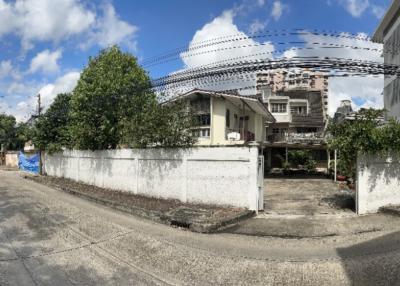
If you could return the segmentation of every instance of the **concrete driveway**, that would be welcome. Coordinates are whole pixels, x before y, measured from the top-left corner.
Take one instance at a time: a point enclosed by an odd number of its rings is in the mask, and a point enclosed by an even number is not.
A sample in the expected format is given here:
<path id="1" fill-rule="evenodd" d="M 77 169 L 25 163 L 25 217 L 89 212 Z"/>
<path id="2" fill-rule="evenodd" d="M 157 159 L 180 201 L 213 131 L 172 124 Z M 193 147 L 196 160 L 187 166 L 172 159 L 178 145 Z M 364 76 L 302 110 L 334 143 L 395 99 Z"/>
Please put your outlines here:
<path id="1" fill-rule="evenodd" d="M 17 172 L 0 172 L 0 285 L 208 285 L 398 285 L 400 281 L 400 249 L 399 242 L 400 224 L 392 221 L 390 230 L 384 229 L 380 231 L 319 239 L 284 239 L 228 234 L 216 234 L 212 235 L 198 234 L 154 223 L 111 210 L 21 178 Z"/>
<path id="2" fill-rule="evenodd" d="M 293 215 L 324 215 L 328 214 L 347 215 L 355 214 L 351 208 L 353 202 L 351 196 L 347 193 L 339 191 L 338 184 L 329 179 L 319 178 L 267 178 L 264 182 L 264 196 L 265 214 Z"/>

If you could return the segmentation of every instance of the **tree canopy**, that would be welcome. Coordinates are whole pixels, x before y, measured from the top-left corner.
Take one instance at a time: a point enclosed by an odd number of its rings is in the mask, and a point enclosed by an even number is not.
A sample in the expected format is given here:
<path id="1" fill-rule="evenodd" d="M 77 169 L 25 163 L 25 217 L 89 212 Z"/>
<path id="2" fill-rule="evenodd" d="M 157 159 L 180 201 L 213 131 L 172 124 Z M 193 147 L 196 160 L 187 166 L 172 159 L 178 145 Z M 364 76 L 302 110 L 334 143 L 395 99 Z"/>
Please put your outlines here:
<path id="1" fill-rule="evenodd" d="M 332 122 L 328 128 L 331 137 L 328 142 L 330 149 L 338 149 L 342 172 L 349 177 L 355 177 L 356 169 L 356 163 L 358 154 L 378 154 L 385 155 L 391 152 L 400 152 L 400 123 L 393 119 L 385 124 L 381 120 L 384 110 L 364 109 L 359 111 L 354 120 L 345 120 L 339 123 Z"/>
<path id="2" fill-rule="evenodd" d="M 59 150 L 63 147 L 70 148 L 95 150 L 108 149 L 114 149 L 118 147 L 138 147 L 142 148 L 158 146 L 167 147 L 184 147 L 192 145 L 195 141 L 191 129 L 193 125 L 192 115 L 184 102 L 171 102 L 167 104 L 160 104 L 160 100 L 152 90 L 150 78 L 144 69 L 138 65 L 136 58 L 128 53 L 123 52 L 116 46 L 103 50 L 95 57 L 89 59 L 89 63 L 82 72 L 76 87 L 71 94 L 62 94 L 58 96 L 48 110 L 37 121 L 34 142 L 38 147 L 53 151 Z"/>
<path id="3" fill-rule="evenodd" d="M 55 99 L 51 105 L 42 116 L 39 117 L 36 123 L 34 133 L 34 140 L 35 146 L 41 149 L 44 149 L 50 152 L 55 152 L 61 150 L 61 148 L 71 146 L 71 141 L 69 129 L 70 117 L 70 106 L 71 94 L 67 93 L 57 95 Z"/>
<path id="4" fill-rule="evenodd" d="M 14 116 L 4 114 L 0 114 L 0 147 L 2 146 L 4 150 L 17 150 L 23 148 L 25 142 L 28 137 L 28 133 L 26 125 L 22 123 L 18 124 Z"/>

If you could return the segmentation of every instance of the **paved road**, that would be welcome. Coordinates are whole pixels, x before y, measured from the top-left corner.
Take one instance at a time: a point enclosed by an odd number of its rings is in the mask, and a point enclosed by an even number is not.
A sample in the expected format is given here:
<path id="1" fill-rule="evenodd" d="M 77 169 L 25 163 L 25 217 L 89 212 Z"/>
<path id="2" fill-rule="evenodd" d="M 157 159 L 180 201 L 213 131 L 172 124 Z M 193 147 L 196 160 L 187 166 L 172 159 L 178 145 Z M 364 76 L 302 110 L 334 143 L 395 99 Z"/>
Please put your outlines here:
<path id="1" fill-rule="evenodd" d="M 200 235 L 143 220 L 111 210 L 23 179 L 15 172 L 0 171 L 0 285 L 207 285 L 400 285 L 400 237 L 397 229 L 321 239 L 282 239 L 228 234 Z"/>

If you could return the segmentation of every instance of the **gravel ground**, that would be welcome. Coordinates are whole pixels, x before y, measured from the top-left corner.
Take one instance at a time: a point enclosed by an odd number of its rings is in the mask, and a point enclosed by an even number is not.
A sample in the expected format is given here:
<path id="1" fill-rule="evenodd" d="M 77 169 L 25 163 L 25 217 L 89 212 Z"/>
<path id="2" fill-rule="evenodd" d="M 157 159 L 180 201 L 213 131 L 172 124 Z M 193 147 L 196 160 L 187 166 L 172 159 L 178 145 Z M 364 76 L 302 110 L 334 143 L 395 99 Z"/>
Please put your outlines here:
<path id="1" fill-rule="evenodd" d="M 243 217 L 247 217 L 252 216 L 252 212 L 242 208 L 224 207 L 207 205 L 183 203 L 177 200 L 171 200 L 147 197 L 126 192 L 102 188 L 73 181 L 69 179 L 46 176 L 26 176 L 26 178 L 42 184 L 58 188 L 63 190 L 72 191 L 89 198 L 109 202 L 106 205 L 124 210 L 117 206 L 124 206 L 128 212 L 147 218 L 181 227 L 185 227 L 198 232 L 212 232 L 217 230 L 221 227 L 224 227 L 226 222 L 231 225 L 236 223 Z M 139 211 L 132 212 L 132 207 Z"/>

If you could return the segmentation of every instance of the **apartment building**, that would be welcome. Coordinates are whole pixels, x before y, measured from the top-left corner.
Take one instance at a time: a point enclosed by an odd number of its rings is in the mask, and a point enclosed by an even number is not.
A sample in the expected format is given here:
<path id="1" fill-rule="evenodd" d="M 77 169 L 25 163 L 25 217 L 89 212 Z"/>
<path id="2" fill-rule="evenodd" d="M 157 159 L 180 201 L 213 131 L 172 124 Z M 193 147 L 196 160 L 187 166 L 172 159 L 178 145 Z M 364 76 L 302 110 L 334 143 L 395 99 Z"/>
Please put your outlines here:
<path id="1" fill-rule="evenodd" d="M 282 158 L 287 161 L 289 150 L 305 149 L 309 150 L 313 153 L 314 159 L 318 162 L 320 167 L 326 168 L 328 163 L 327 146 L 325 138 L 325 131 L 328 120 L 328 79 L 324 74 L 312 72 L 308 70 L 293 70 L 289 71 L 277 70 L 279 71 L 264 72 L 257 75 L 257 90 L 265 105 L 275 119 L 275 123 L 270 123 L 266 125 L 266 137 L 264 155 L 267 168 L 277 168 L 282 167 L 283 163 Z"/>
<path id="2" fill-rule="evenodd" d="M 308 91 L 320 91 L 322 98 L 322 103 L 323 115 L 327 120 L 328 116 L 328 77 L 325 73 L 312 71 L 308 69 L 298 69 L 282 70 L 277 70 L 261 72 L 257 74 L 257 92 L 260 93 L 267 88 L 269 88 L 275 94 L 281 91 L 303 90 Z"/>
<path id="3" fill-rule="evenodd" d="M 375 42 L 384 44 L 384 51 L 383 53 L 385 65 L 394 65 L 399 66 L 400 64 L 400 1 L 398 0 L 393 1 L 374 34 L 372 40 Z M 400 78 L 397 76 L 385 75 L 384 86 L 384 107 L 387 112 L 386 119 L 393 117 L 400 120 Z"/>

